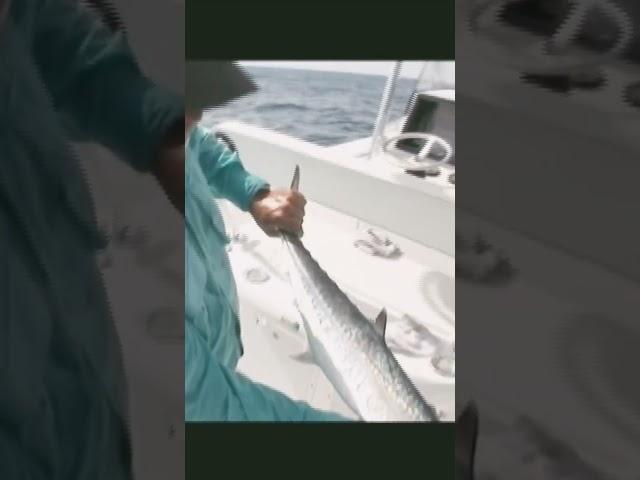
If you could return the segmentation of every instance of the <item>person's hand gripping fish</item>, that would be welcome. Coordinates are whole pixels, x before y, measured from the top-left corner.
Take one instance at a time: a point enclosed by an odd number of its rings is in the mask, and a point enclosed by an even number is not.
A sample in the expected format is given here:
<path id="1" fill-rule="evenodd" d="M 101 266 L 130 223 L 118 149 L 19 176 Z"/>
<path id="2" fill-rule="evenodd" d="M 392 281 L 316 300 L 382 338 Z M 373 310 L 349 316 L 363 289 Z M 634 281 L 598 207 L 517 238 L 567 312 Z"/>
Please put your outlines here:
<path id="1" fill-rule="evenodd" d="M 277 236 L 283 231 L 300 236 L 303 234 L 302 225 L 305 212 L 306 199 L 296 188 L 287 189 L 265 190 L 257 194 L 251 205 L 250 211 L 256 222 L 265 233 L 270 236 Z"/>

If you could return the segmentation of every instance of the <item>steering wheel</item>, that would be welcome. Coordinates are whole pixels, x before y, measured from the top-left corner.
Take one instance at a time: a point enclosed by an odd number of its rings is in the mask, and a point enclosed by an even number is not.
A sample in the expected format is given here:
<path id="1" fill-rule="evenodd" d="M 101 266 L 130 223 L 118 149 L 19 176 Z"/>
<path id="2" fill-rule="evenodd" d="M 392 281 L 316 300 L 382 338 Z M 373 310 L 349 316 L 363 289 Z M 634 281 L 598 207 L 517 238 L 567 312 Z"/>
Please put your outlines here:
<path id="1" fill-rule="evenodd" d="M 453 149 L 449 143 L 443 138 L 433 134 L 414 132 L 412 133 L 403 133 L 392 137 L 386 140 L 382 147 L 383 152 L 388 153 L 385 157 L 389 163 L 404 170 L 425 171 L 434 166 L 444 164 L 450 160 L 453 154 Z M 399 158 L 394 155 L 390 154 L 389 149 L 399 140 L 414 139 L 425 140 L 425 144 L 420 150 L 418 154 L 408 158 Z M 434 144 L 438 144 L 445 150 L 445 154 L 443 158 L 439 160 L 428 159 L 427 156 L 432 149 Z"/>
<path id="2" fill-rule="evenodd" d="M 499 38 L 498 30 L 502 9 L 517 0 L 470 0 L 469 22 L 472 32 L 479 36 L 492 38 L 493 47 L 501 62 L 532 74 L 546 74 L 563 73 L 573 68 L 590 67 L 602 64 L 604 60 L 622 54 L 627 48 L 634 37 L 634 26 L 630 17 L 623 8 L 611 0 L 576 0 L 574 5 L 564 19 L 561 25 L 551 36 L 528 44 L 515 46 L 514 42 Z M 596 9 L 615 23 L 618 33 L 616 41 L 606 52 L 598 53 L 579 52 L 570 49 L 570 44 L 584 31 L 586 17 Z"/>

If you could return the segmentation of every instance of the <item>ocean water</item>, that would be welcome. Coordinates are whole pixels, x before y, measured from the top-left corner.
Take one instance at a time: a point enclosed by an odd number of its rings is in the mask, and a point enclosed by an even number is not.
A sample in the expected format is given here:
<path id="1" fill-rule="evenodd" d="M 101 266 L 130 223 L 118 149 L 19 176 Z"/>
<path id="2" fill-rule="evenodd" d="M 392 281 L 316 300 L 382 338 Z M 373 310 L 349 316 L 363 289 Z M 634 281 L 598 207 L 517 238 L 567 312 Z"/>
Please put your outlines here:
<path id="1" fill-rule="evenodd" d="M 372 132 L 386 80 L 384 76 L 274 68 L 252 67 L 246 69 L 259 87 L 258 91 L 207 113 L 203 118 L 203 124 L 212 127 L 224 120 L 236 120 L 272 129 L 323 146 L 328 146 L 369 136 Z M 412 79 L 399 78 L 391 110 L 391 119 L 397 119 L 403 115 L 416 82 Z"/>

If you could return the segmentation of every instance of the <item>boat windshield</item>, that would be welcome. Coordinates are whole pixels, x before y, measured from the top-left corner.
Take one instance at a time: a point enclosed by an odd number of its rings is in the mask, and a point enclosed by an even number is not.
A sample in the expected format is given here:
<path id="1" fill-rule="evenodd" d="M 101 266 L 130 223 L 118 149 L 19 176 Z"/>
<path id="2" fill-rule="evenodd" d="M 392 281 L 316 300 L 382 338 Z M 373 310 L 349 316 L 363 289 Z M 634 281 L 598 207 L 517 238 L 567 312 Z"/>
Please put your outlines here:
<path id="1" fill-rule="evenodd" d="M 455 90 L 455 61 L 426 61 L 417 80 L 415 91 L 419 92 L 427 90 Z"/>

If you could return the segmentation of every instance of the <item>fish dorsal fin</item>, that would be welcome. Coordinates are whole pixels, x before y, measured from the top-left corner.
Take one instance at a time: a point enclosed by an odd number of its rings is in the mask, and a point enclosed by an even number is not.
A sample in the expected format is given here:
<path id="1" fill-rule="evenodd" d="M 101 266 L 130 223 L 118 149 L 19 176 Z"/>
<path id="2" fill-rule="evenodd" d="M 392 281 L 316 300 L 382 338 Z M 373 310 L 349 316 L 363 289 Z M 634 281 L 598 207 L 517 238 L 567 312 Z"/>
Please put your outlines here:
<path id="1" fill-rule="evenodd" d="M 384 307 L 380 312 L 376 318 L 374 322 L 374 327 L 377 332 L 383 339 L 385 338 L 387 319 L 387 313 Z"/>

